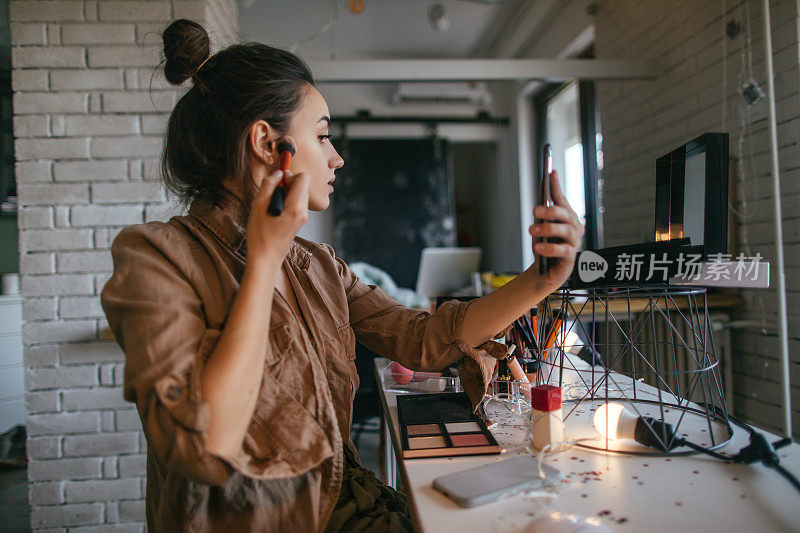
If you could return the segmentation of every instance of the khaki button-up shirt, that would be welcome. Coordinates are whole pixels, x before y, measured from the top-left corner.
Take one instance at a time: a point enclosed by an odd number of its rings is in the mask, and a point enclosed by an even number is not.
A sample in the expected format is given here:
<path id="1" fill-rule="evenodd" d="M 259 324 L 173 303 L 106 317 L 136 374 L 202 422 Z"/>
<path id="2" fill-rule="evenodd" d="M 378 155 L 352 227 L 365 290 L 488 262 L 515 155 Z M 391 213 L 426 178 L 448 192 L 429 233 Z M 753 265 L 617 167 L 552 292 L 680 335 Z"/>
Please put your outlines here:
<path id="1" fill-rule="evenodd" d="M 258 400 L 244 439 L 236 453 L 222 458 L 207 451 L 206 437 L 209 415 L 199 382 L 203 366 L 215 346 L 242 279 L 246 261 L 245 231 L 232 212 L 196 199 L 187 215 L 124 229 L 113 243 L 114 273 L 102 291 L 102 302 L 110 327 L 126 356 L 123 397 L 137 405 L 148 444 L 146 510 L 149 531 L 316 531 L 324 528 L 339 495 L 346 452 L 358 460 L 350 435 L 352 401 L 359 382 L 354 363 L 356 338 L 373 351 L 415 370 L 439 370 L 458 360 L 461 382 L 477 404 L 494 369 L 494 358 L 505 354 L 504 346 L 490 341 L 476 350 L 460 340 L 463 316 L 469 304 L 445 303 L 434 314 L 406 309 L 377 288 L 363 284 L 329 246 L 295 238 L 284 261 L 287 280 L 296 295 L 302 317 L 296 316 L 285 299 L 276 294 L 268 327 L 269 341 Z"/>

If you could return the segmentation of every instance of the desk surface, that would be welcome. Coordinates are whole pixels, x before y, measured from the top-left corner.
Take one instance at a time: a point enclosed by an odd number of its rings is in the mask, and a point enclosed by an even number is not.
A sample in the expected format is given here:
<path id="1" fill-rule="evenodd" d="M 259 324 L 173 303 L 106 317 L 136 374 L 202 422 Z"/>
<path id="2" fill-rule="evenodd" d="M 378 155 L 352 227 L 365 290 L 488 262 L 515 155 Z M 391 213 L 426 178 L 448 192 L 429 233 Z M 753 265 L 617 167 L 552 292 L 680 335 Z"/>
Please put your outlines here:
<path id="1" fill-rule="evenodd" d="M 627 313 L 639 313 L 647 309 L 651 303 L 649 298 L 635 297 L 628 299 L 621 295 L 610 297 L 606 303 L 609 313 L 618 317 Z M 734 308 L 742 305 L 743 301 L 738 293 L 730 291 L 719 293 L 707 294 L 707 303 L 709 310 Z M 576 313 L 580 313 L 584 319 L 591 318 L 593 310 L 591 305 L 583 306 L 577 302 L 573 304 Z M 680 309 L 689 309 L 688 298 L 676 296 L 671 304 Z M 595 306 L 594 312 L 599 316 L 595 317 L 600 319 L 605 312 L 604 303 L 598 302 Z M 703 309 L 706 303 L 703 298 L 697 298 L 696 303 L 699 309 Z"/>
<path id="2" fill-rule="evenodd" d="M 680 457 L 641 457 L 597 452 L 574 446 L 547 459 L 547 463 L 562 471 L 564 478 L 552 497 L 538 497 L 532 494 L 520 494 L 489 504 L 469 509 L 462 508 L 432 488 L 432 481 L 437 477 L 508 458 L 513 451 L 493 456 L 417 459 L 402 460 L 400 450 L 396 405 L 397 392 L 381 387 L 381 398 L 390 426 L 391 439 L 403 483 L 412 504 L 415 520 L 421 531 L 498 531 L 522 531 L 534 518 L 556 512 L 599 518 L 608 529 L 621 532 L 732 531 L 784 532 L 800 530 L 800 495 L 776 472 L 761 465 L 727 464 L 707 456 L 696 455 Z M 521 444 L 525 426 L 508 418 L 499 422 L 492 430 L 501 447 L 512 449 Z M 794 444 L 778 451 L 782 466 L 797 476 L 800 471 L 800 445 Z M 732 440 L 722 451 L 733 453 L 748 444 L 748 434 L 737 427 Z M 378 384 L 383 384 L 381 370 L 388 360 L 375 359 Z"/>

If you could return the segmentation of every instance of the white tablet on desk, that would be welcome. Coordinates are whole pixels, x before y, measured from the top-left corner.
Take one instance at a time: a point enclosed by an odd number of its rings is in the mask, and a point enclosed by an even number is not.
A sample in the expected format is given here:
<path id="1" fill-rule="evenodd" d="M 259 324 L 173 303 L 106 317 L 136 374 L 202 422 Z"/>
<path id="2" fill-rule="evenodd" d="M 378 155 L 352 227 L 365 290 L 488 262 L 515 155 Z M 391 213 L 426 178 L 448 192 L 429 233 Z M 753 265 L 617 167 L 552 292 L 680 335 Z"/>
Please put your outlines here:
<path id="1" fill-rule="evenodd" d="M 462 248 L 456 247 L 428 248 L 422 249 L 416 288 L 416 292 L 431 298 L 438 296 L 446 296 L 457 290 L 470 284 L 472 273 L 478 271 L 481 255 L 481 247 L 470 247 Z"/>

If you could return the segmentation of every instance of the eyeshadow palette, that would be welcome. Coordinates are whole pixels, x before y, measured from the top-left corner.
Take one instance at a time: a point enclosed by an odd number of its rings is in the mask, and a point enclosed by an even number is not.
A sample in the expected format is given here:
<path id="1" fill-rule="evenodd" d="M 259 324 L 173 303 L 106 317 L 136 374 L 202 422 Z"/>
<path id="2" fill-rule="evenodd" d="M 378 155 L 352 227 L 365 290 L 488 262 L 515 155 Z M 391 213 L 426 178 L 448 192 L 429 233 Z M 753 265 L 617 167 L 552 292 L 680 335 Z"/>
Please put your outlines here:
<path id="1" fill-rule="evenodd" d="M 482 420 L 472 412 L 470 399 L 466 393 L 440 393 L 438 394 L 417 394 L 397 396 L 397 405 L 403 453 L 403 458 L 441 457 L 446 456 L 492 454 L 500 453 L 500 447 Z"/>

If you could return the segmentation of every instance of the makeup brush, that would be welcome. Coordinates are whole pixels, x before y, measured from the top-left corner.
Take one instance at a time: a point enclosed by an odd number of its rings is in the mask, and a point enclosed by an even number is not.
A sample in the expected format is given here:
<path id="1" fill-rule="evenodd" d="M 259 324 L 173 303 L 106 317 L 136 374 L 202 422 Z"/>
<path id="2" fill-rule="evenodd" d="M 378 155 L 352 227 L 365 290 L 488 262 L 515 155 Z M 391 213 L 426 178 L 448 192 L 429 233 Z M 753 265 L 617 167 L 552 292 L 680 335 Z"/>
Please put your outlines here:
<path id="1" fill-rule="evenodd" d="M 543 347 L 543 352 L 542 356 L 543 360 L 546 360 L 548 351 L 553 347 L 557 336 L 561 328 L 564 316 L 563 311 L 559 309 L 552 311 L 552 317 L 553 321 L 546 341 Z"/>
<path id="2" fill-rule="evenodd" d="M 277 150 L 279 154 L 280 162 L 280 170 L 284 172 L 288 170 L 292 156 L 296 153 L 296 148 L 290 137 L 285 137 L 277 143 Z M 286 194 L 286 182 L 285 177 L 282 177 L 280 182 L 273 193 L 268 210 L 269 214 L 273 216 L 279 216 L 282 212 L 283 207 Z"/>
<path id="3" fill-rule="evenodd" d="M 531 341 L 531 349 L 534 353 L 538 353 L 539 351 L 538 343 L 537 322 L 536 308 L 535 307 L 531 309 L 531 316 L 530 320 L 527 316 L 522 316 L 525 328 Z"/>
<path id="4" fill-rule="evenodd" d="M 531 333 L 536 344 L 536 351 L 538 352 L 539 335 L 538 328 L 538 311 L 537 306 L 533 306 L 530 311 L 530 317 L 531 317 L 529 325 L 531 330 Z"/>

